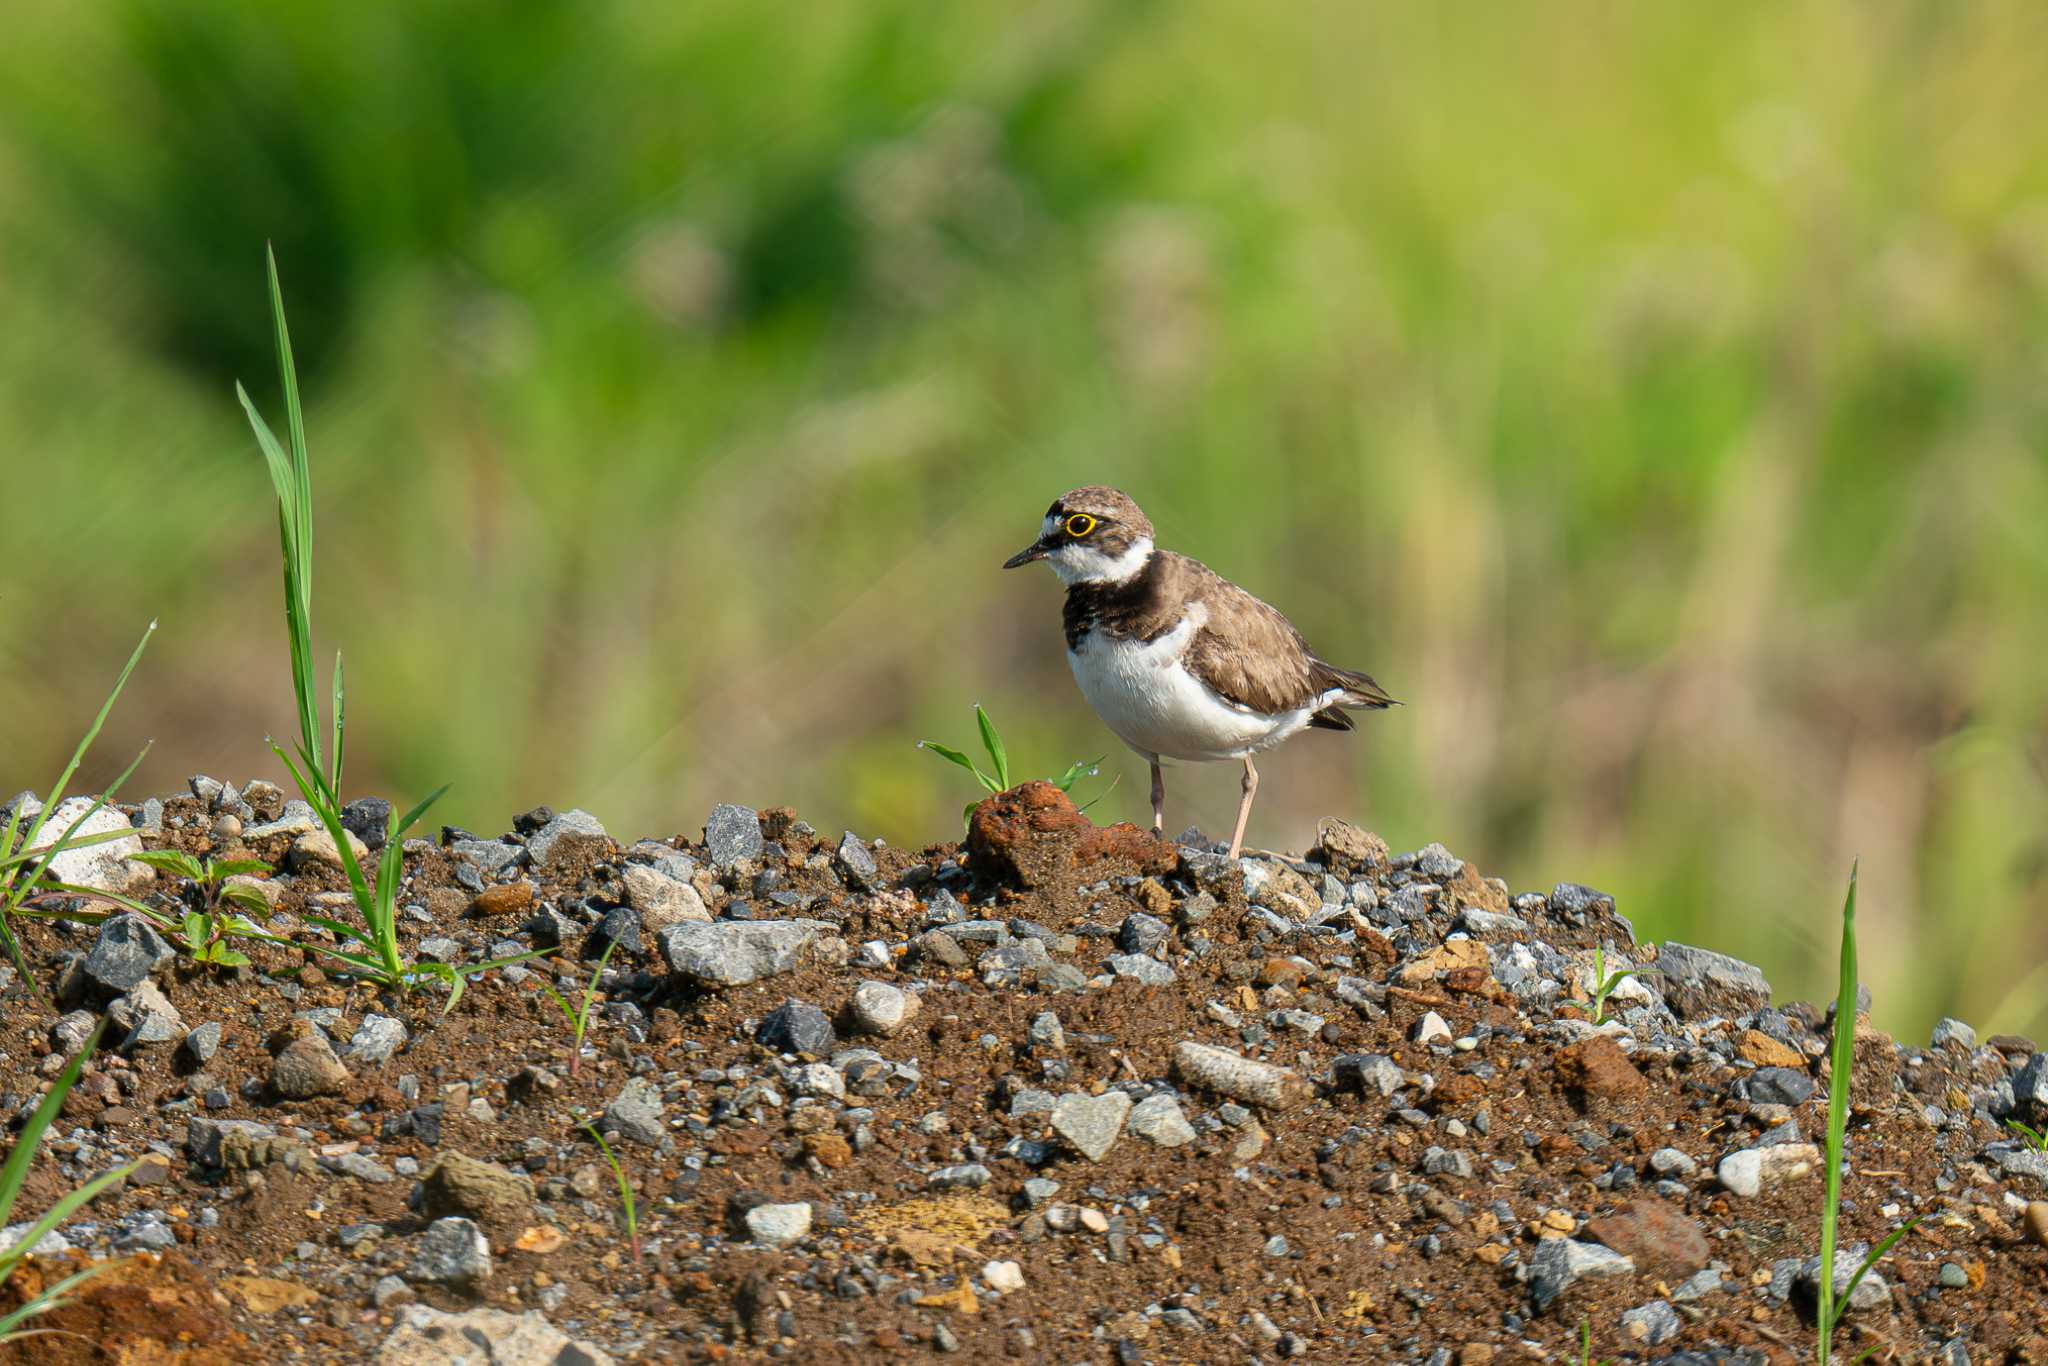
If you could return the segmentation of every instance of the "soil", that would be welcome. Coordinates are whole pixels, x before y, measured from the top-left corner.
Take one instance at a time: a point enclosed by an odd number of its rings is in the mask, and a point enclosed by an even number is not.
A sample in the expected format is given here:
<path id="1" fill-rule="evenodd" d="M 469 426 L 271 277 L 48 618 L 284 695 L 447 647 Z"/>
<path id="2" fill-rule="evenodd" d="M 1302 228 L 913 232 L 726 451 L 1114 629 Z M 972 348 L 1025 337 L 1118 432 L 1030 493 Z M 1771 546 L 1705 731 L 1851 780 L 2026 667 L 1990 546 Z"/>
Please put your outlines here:
<path id="1" fill-rule="evenodd" d="M 350 980 L 330 958 L 257 942 L 243 970 L 166 961 L 153 978 L 189 1028 L 217 1021 L 224 1039 L 204 1071 L 177 1040 L 103 1047 L 40 1153 L 17 1220 L 108 1165 L 154 1154 L 152 1165 L 72 1218 L 69 1257 L 34 1259 L 0 1293 L 0 1309 L 154 1225 L 166 1247 L 124 1261 L 38 1325 L 71 1333 L 0 1346 L 0 1363 L 400 1360 L 381 1351 L 411 1305 L 530 1312 L 617 1361 L 873 1362 L 959 1353 L 1026 1362 L 1578 1361 L 1583 1324 L 1595 1359 L 1789 1362 L 1813 1355 L 1813 1323 L 1783 1264 L 1816 1252 L 1823 1184 L 1816 1164 L 1743 1197 L 1716 1175 L 1731 1152 L 1825 1133 L 1827 1011 L 1746 997 L 1740 982 L 1666 974 L 1605 897 L 1571 886 L 1519 896 L 1436 847 L 1405 856 L 1338 822 L 1305 857 L 1225 860 L 1197 838 L 1167 845 L 1127 826 L 1101 831 L 1035 789 L 985 803 L 969 843 L 909 851 L 820 837 L 787 811 L 764 811 L 741 856 L 681 837 L 623 847 L 586 831 L 533 856 L 553 813 L 531 812 L 505 840 L 525 852 L 496 874 L 455 849 L 465 832 L 409 843 L 399 901 L 405 946 L 453 939 L 467 962 L 550 943 L 534 914 L 556 912 L 573 930 L 556 960 L 475 977 L 450 1011 L 439 988 L 399 995 Z M 1842 1328 L 1836 1349 L 1881 1360 L 2048 1360 L 2048 1251 L 2027 1238 L 2025 1208 L 2044 1184 L 2006 1130 L 2026 1040 L 1906 1047 L 1864 1030 L 1843 1205 L 1843 1244 L 1869 1244 L 1920 1218 L 1880 1266 L 1887 1291 Z M 71 968 L 95 942 L 93 925 L 21 922 L 30 975 L 0 996 L 0 1114 L 25 1116 L 57 1068 L 52 1031 L 64 1010 L 102 1008 Z M 666 866 L 717 921 L 815 921 L 816 935 L 789 970 L 721 989 L 674 967 L 654 901 L 627 874 Z M 489 1279 L 463 1287 L 414 1274 L 426 1228 L 450 1206 L 422 1199 L 420 1177 L 452 1152 L 497 1166 L 501 1199 L 471 1202 L 492 1249 Z M 1193 1136 L 1166 1147 L 1125 1127 L 1093 1162 L 1038 1108 L 1054 1096 L 1082 1118 L 1122 1107 L 1112 1093 L 1176 1098 Z M 168 799 L 148 845 L 285 863 L 292 835 L 245 841 L 217 799 Z M 287 1101 L 273 1087 L 274 1052 L 310 1035 L 333 1040 L 348 1073 L 334 1094 Z M 1177 1051 L 1190 1040 L 1288 1070 L 1298 1078 L 1256 1100 L 1218 1095 Z M 339 872 L 314 865 L 276 878 L 276 934 L 308 940 L 307 914 L 334 915 Z M 836 1028 L 817 1055 L 837 1081 L 756 1039 L 787 1000 L 818 1007 Z M 858 1034 L 849 1003 L 863 981 L 911 991 L 922 1005 L 894 1035 Z M 542 983 L 579 1002 L 604 928 L 622 939 L 605 969 L 575 1073 L 570 1028 Z M 1573 1253 L 1605 1242 L 1632 1262 L 1544 1293 L 1558 1239 Z M 1586 987 L 1595 947 L 1644 969 L 1593 1025 Z M 195 1119 L 267 1125 L 276 1138 L 204 1157 L 187 1142 Z M 657 1144 L 605 1112 L 635 1077 L 660 1094 Z M 381 1064 L 345 1049 L 370 1013 L 401 1020 L 409 1040 Z M 635 1187 L 640 1256 L 627 1239 L 617 1187 L 584 1123 L 597 1124 Z M 809 1230 L 767 1247 L 747 1216 L 761 1206 L 809 1206 Z M 1758 1091 L 1761 1064 L 1783 1068 L 1798 1104 Z M 257 787 L 246 825 L 277 814 L 275 794 Z M 639 901 L 637 926 L 606 915 Z"/>

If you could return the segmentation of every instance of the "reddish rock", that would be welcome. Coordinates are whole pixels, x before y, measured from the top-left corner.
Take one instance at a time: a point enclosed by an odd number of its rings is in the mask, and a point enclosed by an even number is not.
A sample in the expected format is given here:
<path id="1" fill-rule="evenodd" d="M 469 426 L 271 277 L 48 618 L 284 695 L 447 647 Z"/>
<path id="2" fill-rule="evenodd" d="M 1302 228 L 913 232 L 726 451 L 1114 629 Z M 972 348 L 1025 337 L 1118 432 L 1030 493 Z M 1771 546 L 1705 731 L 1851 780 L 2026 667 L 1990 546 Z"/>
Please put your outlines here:
<path id="1" fill-rule="evenodd" d="M 1638 1272 L 1673 1280 L 1686 1277 L 1703 1268 L 1710 1259 L 1710 1246 L 1699 1224 L 1665 1200 L 1653 1197 L 1638 1199 L 1621 1212 L 1589 1220 L 1584 1229 L 1584 1235 L 1634 1260 Z"/>
<path id="2" fill-rule="evenodd" d="M 1613 1039 L 1597 1035 L 1569 1046 L 1559 1053 L 1555 1062 L 1556 1074 L 1563 1087 L 1577 1096 L 1588 1111 L 1626 1107 L 1642 1100 L 1648 1092 L 1648 1083 Z"/>
<path id="3" fill-rule="evenodd" d="M 524 913 L 532 908 L 534 901 L 534 889 L 532 883 L 521 881 L 488 887 L 474 897 L 470 908 L 472 913 L 479 916 L 498 916 Z"/>
<path id="4" fill-rule="evenodd" d="M 1100 877 L 1114 870 L 1158 875 L 1172 872 L 1179 864 L 1179 848 L 1127 823 L 1098 828 L 1076 809 L 1066 794 L 1046 781 L 1032 781 L 985 800 L 974 810 L 967 841 L 968 859 L 978 873 L 1031 888 L 1051 886 L 1072 878 Z"/>

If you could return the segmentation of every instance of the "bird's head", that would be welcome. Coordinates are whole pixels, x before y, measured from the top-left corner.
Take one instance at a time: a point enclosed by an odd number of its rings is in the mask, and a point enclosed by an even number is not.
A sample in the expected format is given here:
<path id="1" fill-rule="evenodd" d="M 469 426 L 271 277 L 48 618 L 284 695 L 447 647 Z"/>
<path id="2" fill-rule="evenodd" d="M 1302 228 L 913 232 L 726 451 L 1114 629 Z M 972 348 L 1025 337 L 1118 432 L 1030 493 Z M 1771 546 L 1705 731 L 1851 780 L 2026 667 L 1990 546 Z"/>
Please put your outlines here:
<path id="1" fill-rule="evenodd" d="M 1045 559 L 1065 585 L 1123 582 L 1142 572 L 1154 549 L 1152 525 L 1133 500 L 1119 490 L 1105 486 L 1087 486 L 1070 491 L 1054 501 L 1046 513 L 1038 539 L 1005 562 L 1004 568 L 1012 568 Z"/>

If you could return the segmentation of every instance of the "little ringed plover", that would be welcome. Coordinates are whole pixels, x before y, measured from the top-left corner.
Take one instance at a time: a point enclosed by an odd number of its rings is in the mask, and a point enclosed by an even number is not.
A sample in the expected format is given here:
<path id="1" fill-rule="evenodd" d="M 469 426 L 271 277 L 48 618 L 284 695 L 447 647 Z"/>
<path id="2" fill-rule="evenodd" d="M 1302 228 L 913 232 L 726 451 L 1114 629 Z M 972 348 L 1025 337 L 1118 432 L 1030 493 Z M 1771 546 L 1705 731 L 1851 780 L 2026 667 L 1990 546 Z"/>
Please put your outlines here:
<path id="1" fill-rule="evenodd" d="M 1045 559 L 1068 589 L 1063 616 L 1068 662 L 1085 698 L 1114 733 L 1150 763 L 1154 831 L 1164 832 L 1164 759 L 1243 762 L 1242 794 L 1228 855 L 1238 858 L 1259 779 L 1251 758 L 1310 727 L 1349 731 L 1354 725 L 1344 708 L 1383 709 L 1396 703 L 1370 676 L 1331 665 L 1315 654 L 1281 612 L 1189 557 L 1155 547 L 1152 525 L 1132 499 L 1114 487 L 1086 486 L 1063 494 L 1047 511 L 1038 540 L 1005 562 L 1006 569 Z"/>

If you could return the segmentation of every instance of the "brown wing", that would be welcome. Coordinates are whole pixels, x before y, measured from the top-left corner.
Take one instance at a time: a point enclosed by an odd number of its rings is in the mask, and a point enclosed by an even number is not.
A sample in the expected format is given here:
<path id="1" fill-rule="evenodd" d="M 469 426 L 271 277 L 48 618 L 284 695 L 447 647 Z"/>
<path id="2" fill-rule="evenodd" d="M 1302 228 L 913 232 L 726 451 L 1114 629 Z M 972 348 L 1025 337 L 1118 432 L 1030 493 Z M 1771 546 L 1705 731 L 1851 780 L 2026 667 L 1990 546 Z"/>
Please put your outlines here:
<path id="1" fill-rule="evenodd" d="M 1172 569 L 1183 577 L 1187 597 L 1208 608 L 1208 621 L 1191 643 L 1186 658 L 1187 666 L 1213 690 L 1230 702 L 1270 715 L 1306 706 L 1333 689 L 1344 689 L 1344 695 L 1316 714 L 1312 724 L 1347 730 L 1351 725 L 1339 708 L 1346 706 L 1382 708 L 1395 703 L 1369 676 L 1326 664 L 1311 651 L 1297 629 L 1275 608 L 1219 576 L 1199 562 L 1175 554 Z"/>

